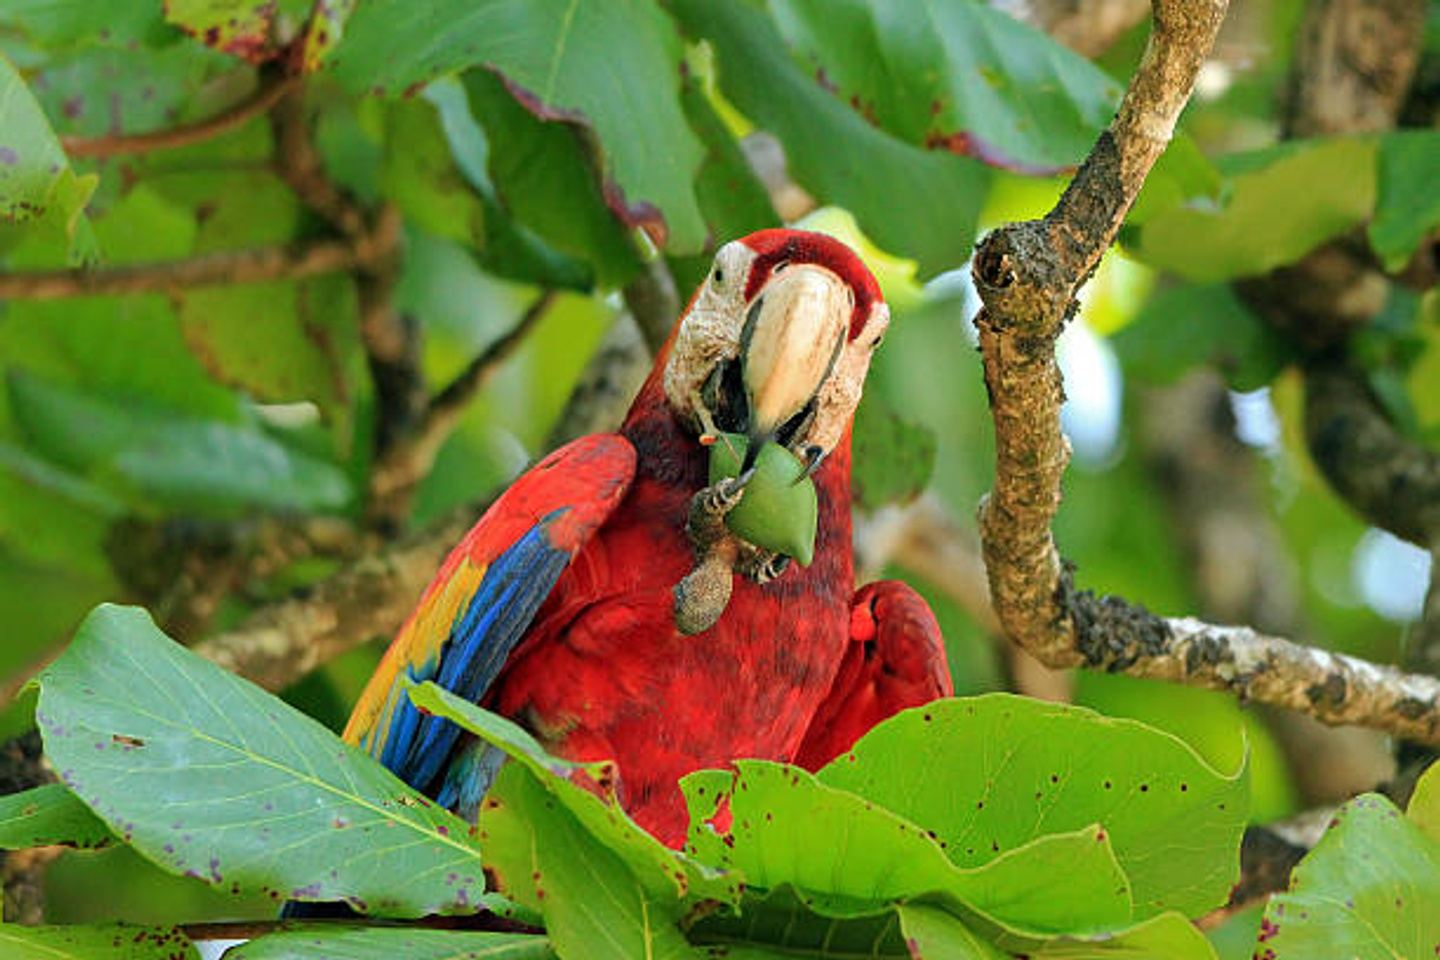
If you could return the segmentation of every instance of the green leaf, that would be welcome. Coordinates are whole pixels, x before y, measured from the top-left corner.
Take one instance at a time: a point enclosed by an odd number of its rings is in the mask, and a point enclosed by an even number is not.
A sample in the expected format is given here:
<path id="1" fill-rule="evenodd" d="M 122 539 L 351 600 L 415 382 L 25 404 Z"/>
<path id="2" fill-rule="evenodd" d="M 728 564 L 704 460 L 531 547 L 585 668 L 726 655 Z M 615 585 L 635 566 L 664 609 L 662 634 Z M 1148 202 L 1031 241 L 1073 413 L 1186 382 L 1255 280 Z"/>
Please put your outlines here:
<path id="1" fill-rule="evenodd" d="M 1341 807 L 1323 838 L 1292 871 L 1289 891 L 1270 898 L 1261 927 L 1255 956 L 1271 960 L 1296 960 L 1320 957 L 1343 957 L 1367 960 L 1433 956 L 1440 941 L 1440 845 L 1401 815 L 1388 800 L 1377 794 L 1364 794 Z"/>
<path id="2" fill-rule="evenodd" d="M 57 844 L 84 849 L 91 849 L 106 845 L 114 838 L 112 832 L 80 799 L 62 785 L 51 784 L 0 797 L 0 849 L 13 850 Z"/>
<path id="3" fill-rule="evenodd" d="M 76 177 L 44 113 L 17 70 L 4 56 L 0 54 L 0 251 L 20 236 L 16 228 L 25 227 L 70 239 L 76 238 L 85 205 L 99 180 L 94 174 Z"/>
<path id="4" fill-rule="evenodd" d="M 613 793 L 617 774 L 613 762 L 575 763 L 551 756 L 532 735 L 512 722 L 464 700 L 431 682 L 409 688 L 408 692 L 415 705 L 437 716 L 445 717 L 503 752 L 528 770 L 582 828 L 623 859 L 650 894 L 662 899 L 679 897 L 691 902 L 703 899 L 732 904 L 739 899 L 739 879 L 718 873 L 663 845 L 624 813 Z M 490 828 L 495 806 L 488 796 L 480 824 L 482 831 Z M 495 863 L 487 847 L 487 864 Z"/>
<path id="5" fill-rule="evenodd" d="M 1407 817 L 1433 840 L 1440 842 L 1440 763 L 1431 763 L 1418 780 L 1409 802 L 1406 813 Z"/>
<path id="6" fill-rule="evenodd" d="M 1294 356 L 1291 343 L 1241 301 L 1229 283 L 1167 285 L 1149 298 L 1134 318 L 1112 338 L 1112 344 L 1128 375 L 1151 384 L 1173 383 L 1199 365 L 1211 365 L 1220 371 L 1234 390 L 1252 391 L 1270 383 Z"/>
<path id="7" fill-rule="evenodd" d="M 276 13 L 294 15 L 308 8 L 307 0 L 284 0 L 280 2 L 256 3 L 251 0 L 165 0 L 166 20 L 210 47 L 254 63 L 261 63 L 277 55 L 283 48 L 278 39 L 280 25 L 276 23 Z"/>
<path id="8" fill-rule="evenodd" d="M 980 2 L 921 3 L 898 6 L 885 0 L 768 0 L 767 6 L 795 56 L 823 87 L 881 128 L 911 144 L 972 156 L 992 165 L 1029 172 L 1053 172 L 1079 164 L 1113 114 L 1121 93 L 1119 85 L 1098 67 L 1032 27 Z"/>
<path id="9" fill-rule="evenodd" d="M 81 472 L 114 489 L 169 508 L 224 513 L 246 506 L 304 509 L 336 509 L 349 500 L 349 482 L 338 467 L 286 447 L 252 424 L 242 426 L 135 407 L 16 371 L 9 374 L 9 394 L 16 418 L 34 449 L 63 467 Z"/>
<path id="10" fill-rule="evenodd" d="M 585 130 L 562 118 L 539 118 L 514 98 L 500 77 L 488 70 L 471 70 L 462 77 L 470 107 L 488 137 L 488 152 L 480 157 L 452 142 L 457 162 L 477 165 L 493 179 L 499 208 L 554 249 L 587 262 L 593 270 L 594 282 L 604 288 L 619 288 L 639 270 L 639 259 L 626 228 L 607 204 L 602 186 L 585 155 Z"/>
<path id="11" fill-rule="evenodd" d="M 27 927 L 14 924 L 0 925 L 0 956 L 22 960 L 199 960 L 199 954 L 182 931 L 175 927 L 146 927 L 120 924 L 89 926 L 51 926 Z"/>
<path id="12" fill-rule="evenodd" d="M 479 66 L 495 69 L 538 117 L 561 117 L 589 126 L 599 139 L 611 208 L 629 224 L 643 227 L 671 253 L 692 253 L 704 243 L 704 226 L 692 185 L 701 157 L 701 147 L 685 122 L 679 101 L 681 45 L 670 21 L 652 0 L 373 0 L 360 6 L 349 19 L 344 39 L 331 58 L 337 77 L 353 90 L 393 95 L 452 71 Z"/>
<path id="13" fill-rule="evenodd" d="M 1375 141 L 1367 139 L 1336 138 L 1291 143 L 1282 147 L 1222 158 L 1218 166 L 1228 176 L 1222 202 L 1218 206 L 1203 200 L 1151 211 L 1142 226 L 1121 235 L 1130 253 L 1149 264 L 1195 281 L 1217 281 L 1261 274 L 1298 260 L 1321 244 L 1367 221 L 1375 204 Z"/>
<path id="14" fill-rule="evenodd" d="M 564 794 L 553 792 L 530 767 L 512 763 L 503 768 L 486 806 L 491 810 L 504 810 L 500 822 L 513 833 L 506 844 L 527 854 L 509 875 L 509 883 L 521 902 L 537 902 L 543 912 L 547 934 L 559 957 L 590 960 L 631 960 L 637 958 L 701 960 L 707 954 L 689 945 L 678 924 L 683 907 L 671 888 L 668 896 L 636 874 L 616 850 L 604 844 L 591 824 L 582 824 L 575 814 L 576 807 L 563 801 Z"/>
<path id="15" fill-rule="evenodd" d="M 1153 917 L 1126 930 L 1092 938 L 1059 938 L 1026 950 L 1031 960 L 1135 960 L 1139 958 L 1163 958 L 1167 960 L 1216 960 L 1215 950 L 1202 933 L 1180 913 L 1170 912 Z"/>
<path id="16" fill-rule="evenodd" d="M 827 786 L 802 769 L 760 760 L 736 760 L 733 775 L 707 770 L 681 780 L 691 814 L 690 845 L 700 858 L 740 871 L 750 888 L 790 885 L 819 913 L 841 917 L 871 913 L 896 901 L 936 895 L 959 905 L 972 927 L 1037 938 L 1059 933 L 1104 931 L 1130 922 L 1130 889 L 1103 831 L 1096 827 L 1047 834 L 973 869 L 956 867 L 930 832 L 860 796 Z M 715 814 L 726 811 L 729 825 Z"/>
<path id="17" fill-rule="evenodd" d="M 1375 214 L 1367 229 L 1370 244 L 1388 270 L 1395 271 L 1403 267 L 1428 233 L 1440 223 L 1440 190 L 1436 190 L 1437 159 L 1440 155 L 1440 130 L 1410 130 L 1391 133 L 1380 138 L 1377 165 L 1378 183 Z"/>
<path id="18" fill-rule="evenodd" d="M 822 783 L 858 794 L 935 833 L 951 860 L 970 868 L 1044 836 L 1101 823 L 1133 889 L 1136 920 L 1174 909 L 1193 917 L 1225 903 L 1238 875 L 1238 847 L 1246 816 L 1247 786 L 1243 768 L 1227 774 L 1213 769 L 1182 741 L 1134 721 L 1107 719 L 1087 710 L 1002 694 L 942 701 L 898 715 L 872 729 L 854 748 L 818 773 Z"/>
<path id="19" fill-rule="evenodd" d="M 479 856 L 466 823 L 433 805 L 366 756 L 290 706 L 168 640 L 141 609 L 102 605 L 83 623 L 69 649 L 43 673 L 37 717 L 48 754 L 62 778 L 117 834 L 161 867 L 236 893 L 262 891 L 275 899 L 342 900 L 368 912 L 402 917 L 475 910 L 484 891 Z"/>
<path id="20" fill-rule="evenodd" d="M 917 260 L 921 274 L 928 276 L 961 265 L 970 257 L 980 205 L 989 183 L 989 172 L 976 161 L 907 144 L 880 130 L 818 85 L 791 57 L 780 34 L 764 12 L 747 3 L 713 3 L 702 0 L 672 0 L 671 9 L 687 33 L 709 41 L 715 48 L 719 83 L 726 96 L 753 121 L 775 134 L 783 142 L 790 176 L 820 200 L 851 210 L 869 237 L 887 251 Z"/>
<path id="21" fill-rule="evenodd" d="M 233 948 L 225 954 L 226 960 L 412 960 L 550 960 L 555 956 L 546 937 L 537 935 L 443 930 L 317 927 L 267 935 Z"/>
<path id="22" fill-rule="evenodd" d="M 956 960 L 1006 960 L 1010 955 L 975 934 L 959 918 L 935 906 L 919 902 L 899 905 L 896 909 L 904 936 L 913 956 L 920 958 L 952 958 Z"/>
<path id="23" fill-rule="evenodd" d="M 326 66 L 330 54 L 342 39 L 346 23 L 359 0 L 325 0 L 314 5 L 301 47 L 301 64 L 304 72 L 314 72 Z"/>
<path id="24" fill-rule="evenodd" d="M 856 413 L 852 433 L 852 499 L 864 509 L 873 510 L 890 503 L 906 503 L 918 496 L 927 486 L 934 471 L 938 439 L 930 428 L 900 416 L 882 395 L 874 391 L 866 393 Z"/>
<path id="25" fill-rule="evenodd" d="M 49 51 L 96 44 L 123 47 L 133 42 L 139 44 L 166 42 L 174 38 L 173 30 L 165 25 L 161 5 L 143 0 L 114 0 L 101 6 L 87 0 L 7 0 L 0 24 L 14 28 L 37 46 Z"/>
<path id="26" fill-rule="evenodd" d="M 710 234 L 706 249 L 696 256 L 670 258 L 677 289 L 683 292 L 696 288 L 709 271 L 715 250 L 720 245 L 758 230 L 781 225 L 764 185 L 758 180 L 734 135 L 718 113 L 695 66 L 687 71 L 682 92 L 682 106 L 691 125 L 706 150 L 695 184 L 700 206 Z"/>
<path id="27" fill-rule="evenodd" d="M 894 908 L 881 907 L 867 915 L 843 917 L 825 916 L 812 910 L 804 898 L 786 884 L 772 891 L 747 893 L 737 914 L 719 913 L 699 918 L 689 931 L 692 942 L 721 947 L 725 958 L 773 957 L 850 958 L 864 957 L 868 960 L 913 960 L 900 931 Z"/>

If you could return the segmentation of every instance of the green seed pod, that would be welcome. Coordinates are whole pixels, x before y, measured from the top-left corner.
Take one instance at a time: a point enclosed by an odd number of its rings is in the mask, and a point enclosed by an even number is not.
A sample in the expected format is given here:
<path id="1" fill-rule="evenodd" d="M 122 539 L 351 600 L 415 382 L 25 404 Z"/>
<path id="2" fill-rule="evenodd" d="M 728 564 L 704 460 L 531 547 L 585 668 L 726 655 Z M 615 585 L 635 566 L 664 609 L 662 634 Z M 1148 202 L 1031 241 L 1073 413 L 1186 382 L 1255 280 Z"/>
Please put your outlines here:
<path id="1" fill-rule="evenodd" d="M 767 443 L 756 458 L 755 473 L 747 484 L 743 498 L 726 516 L 726 525 L 734 534 L 751 544 L 789 556 L 802 566 L 808 566 L 813 558 L 818 510 L 817 497 L 813 482 L 805 473 L 805 464 L 786 448 L 776 443 Z M 741 434 L 720 434 L 710 451 L 709 483 L 738 475 L 749 441 Z"/>

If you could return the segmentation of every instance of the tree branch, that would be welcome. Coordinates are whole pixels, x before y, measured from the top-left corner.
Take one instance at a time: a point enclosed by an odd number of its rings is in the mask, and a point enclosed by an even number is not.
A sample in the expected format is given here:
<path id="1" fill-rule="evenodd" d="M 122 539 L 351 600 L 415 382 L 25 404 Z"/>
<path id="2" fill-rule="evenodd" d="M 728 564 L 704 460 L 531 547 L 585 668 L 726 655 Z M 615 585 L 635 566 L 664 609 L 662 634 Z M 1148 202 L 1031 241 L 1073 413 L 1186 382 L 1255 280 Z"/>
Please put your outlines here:
<path id="1" fill-rule="evenodd" d="M 216 115 L 190 124 L 139 134 L 112 134 L 95 137 L 66 136 L 61 138 L 61 144 L 70 157 L 106 157 L 179 148 L 210 139 L 242 126 L 253 118 L 266 112 L 299 83 L 299 76 L 276 73 L 265 78 L 250 96 Z"/>
<path id="2" fill-rule="evenodd" d="M 1055 340 L 1075 308 L 1075 294 L 1097 265 L 1154 162 L 1166 145 L 1222 18 L 1226 1 L 1156 0 L 1154 33 L 1119 111 L 1052 212 L 1042 220 L 999 228 L 982 241 L 973 269 L 984 306 L 976 318 L 996 433 L 997 473 L 994 490 L 981 505 L 982 545 L 995 609 L 1009 636 L 1050 666 L 1083 666 L 1230 691 L 1239 696 L 1306 712 L 1328 722 L 1376 726 L 1406 737 L 1440 743 L 1440 681 L 1305 647 L 1243 627 L 1215 627 L 1190 618 L 1164 619 L 1115 597 L 1100 598 L 1074 589 L 1071 571 L 1063 568 L 1051 531 L 1069 451 L 1058 420 L 1064 391 L 1055 355 Z"/>
<path id="3" fill-rule="evenodd" d="M 195 652 L 273 692 L 286 687 L 328 661 L 375 638 L 391 636 L 398 630 L 447 554 L 481 512 L 478 507 L 466 507 L 425 529 L 356 560 L 303 594 L 260 609 L 234 629 L 196 644 Z"/>
<path id="4" fill-rule="evenodd" d="M 405 512 L 416 485 L 428 474 L 443 443 L 451 434 L 474 397 L 504 362 L 510 358 L 552 306 L 557 295 L 552 289 L 541 293 L 512 328 L 488 346 L 453 380 L 431 399 L 413 429 L 390 445 L 373 466 L 370 481 L 372 503 L 384 503 L 383 511 L 396 515 Z"/>
<path id="5" fill-rule="evenodd" d="M 1073 666 L 1083 660 L 1075 646 L 1075 626 L 1057 604 L 1062 565 L 1049 528 L 1060 501 L 1060 482 L 1070 453 L 1058 421 L 1063 393 L 1054 342 L 1075 307 L 1074 296 L 1108 248 L 1151 166 L 1165 147 L 1224 14 L 1226 0 L 1157 0 L 1154 33 L 1110 130 L 1105 131 L 1053 211 L 1043 220 L 1003 226 L 982 239 L 972 270 L 984 305 L 976 319 L 998 445 L 995 489 L 980 505 L 981 536 L 992 598 L 1001 621 L 1010 637 L 1050 666 Z"/>
<path id="6" fill-rule="evenodd" d="M 634 318 L 652 355 L 657 353 L 668 337 L 679 314 L 681 305 L 673 276 L 663 258 L 658 257 L 644 264 L 641 272 L 623 288 L 622 295 L 626 305 Z"/>
<path id="7" fill-rule="evenodd" d="M 156 292 L 167 293 L 198 286 L 252 283 L 285 279 L 299 279 L 319 275 L 365 268 L 388 254 L 382 238 L 362 238 L 360 242 L 322 241 L 296 247 L 275 247 L 211 253 L 186 259 L 92 269 L 85 268 L 9 273 L 0 273 L 0 299 L 49 300 L 84 296 L 109 296 Z"/>

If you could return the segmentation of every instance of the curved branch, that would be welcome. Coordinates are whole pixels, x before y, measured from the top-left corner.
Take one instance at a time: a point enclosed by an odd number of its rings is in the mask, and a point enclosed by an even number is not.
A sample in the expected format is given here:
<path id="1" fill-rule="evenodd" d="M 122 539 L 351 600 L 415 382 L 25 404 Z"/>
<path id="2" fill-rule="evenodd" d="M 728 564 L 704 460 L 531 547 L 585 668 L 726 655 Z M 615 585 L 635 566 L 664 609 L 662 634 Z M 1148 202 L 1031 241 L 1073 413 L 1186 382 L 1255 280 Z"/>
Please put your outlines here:
<path id="1" fill-rule="evenodd" d="M 94 137 L 65 136 L 61 138 L 62 146 L 70 157 L 105 157 L 180 148 L 210 139 L 242 126 L 253 118 L 266 112 L 299 83 L 299 76 L 277 74 L 262 83 L 250 96 L 215 115 L 189 124 L 138 134 L 111 134 Z"/>
<path id="2" fill-rule="evenodd" d="M 1428 550 L 1440 540 L 1440 455 L 1399 434 L 1358 370 L 1339 359 L 1318 359 L 1305 365 L 1305 434 L 1313 459 L 1335 492 L 1365 520 Z"/>
<path id="3" fill-rule="evenodd" d="M 107 296 L 170 291 L 199 286 L 260 282 L 283 279 L 299 279 L 322 274 L 348 271 L 371 264 L 380 254 L 377 244 L 330 241 L 298 247 L 274 247 L 212 253 L 186 259 L 92 269 L 82 268 L 0 274 L 0 299 L 48 300 L 86 296 Z"/>

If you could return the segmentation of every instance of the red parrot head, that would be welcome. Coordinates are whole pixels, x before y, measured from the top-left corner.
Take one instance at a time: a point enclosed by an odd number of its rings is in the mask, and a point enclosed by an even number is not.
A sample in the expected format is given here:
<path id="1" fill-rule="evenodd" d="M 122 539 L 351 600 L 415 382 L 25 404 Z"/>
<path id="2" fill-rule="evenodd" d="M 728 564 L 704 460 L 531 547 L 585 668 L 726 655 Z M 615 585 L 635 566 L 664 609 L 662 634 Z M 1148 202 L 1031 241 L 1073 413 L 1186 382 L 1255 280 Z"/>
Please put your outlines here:
<path id="1" fill-rule="evenodd" d="M 869 269 L 847 245 L 825 234 L 770 228 L 728 243 L 717 252 L 711 271 L 693 297 L 679 324 L 663 377 L 667 401 L 680 419 L 702 434 L 720 430 L 749 435 L 749 461 L 766 442 L 776 441 L 815 465 L 843 438 L 859 401 L 870 360 L 889 323 L 889 310 Z"/>

